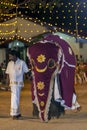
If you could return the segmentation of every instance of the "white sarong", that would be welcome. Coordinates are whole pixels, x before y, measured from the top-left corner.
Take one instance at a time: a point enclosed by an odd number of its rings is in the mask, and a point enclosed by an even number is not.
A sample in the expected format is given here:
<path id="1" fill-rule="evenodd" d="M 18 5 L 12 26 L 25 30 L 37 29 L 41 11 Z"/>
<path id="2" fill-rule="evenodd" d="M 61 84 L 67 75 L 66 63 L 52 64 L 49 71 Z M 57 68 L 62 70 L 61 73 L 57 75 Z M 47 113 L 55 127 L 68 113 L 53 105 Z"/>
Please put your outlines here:
<path id="1" fill-rule="evenodd" d="M 19 104 L 20 102 L 20 97 L 21 87 L 16 86 L 12 86 L 14 87 L 11 87 L 11 110 L 10 115 L 12 116 L 16 116 L 20 114 Z"/>

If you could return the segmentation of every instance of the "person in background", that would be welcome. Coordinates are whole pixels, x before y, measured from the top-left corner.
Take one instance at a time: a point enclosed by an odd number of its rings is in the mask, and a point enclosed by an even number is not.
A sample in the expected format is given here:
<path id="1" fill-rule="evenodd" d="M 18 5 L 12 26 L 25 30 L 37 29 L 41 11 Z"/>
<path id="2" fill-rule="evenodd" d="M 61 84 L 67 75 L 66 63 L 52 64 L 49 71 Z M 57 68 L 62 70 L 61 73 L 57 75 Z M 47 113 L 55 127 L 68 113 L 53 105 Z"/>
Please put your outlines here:
<path id="1" fill-rule="evenodd" d="M 0 64 L 0 84 L 2 84 L 3 74 L 2 68 Z"/>
<path id="2" fill-rule="evenodd" d="M 29 79 L 29 70 L 27 64 L 26 65 L 25 61 L 22 60 L 18 57 L 20 57 L 18 52 L 15 50 L 11 50 L 13 51 L 9 51 L 9 62 L 7 66 L 6 71 L 7 76 L 5 77 L 7 77 L 6 80 L 7 84 L 11 87 L 11 110 L 10 115 L 11 115 L 13 119 L 19 119 L 17 118 L 21 117 L 20 108 L 19 109 L 20 99 L 20 94 L 21 90 L 24 85 L 23 81 L 24 79 L 24 74 L 25 72 L 27 76 Z"/>

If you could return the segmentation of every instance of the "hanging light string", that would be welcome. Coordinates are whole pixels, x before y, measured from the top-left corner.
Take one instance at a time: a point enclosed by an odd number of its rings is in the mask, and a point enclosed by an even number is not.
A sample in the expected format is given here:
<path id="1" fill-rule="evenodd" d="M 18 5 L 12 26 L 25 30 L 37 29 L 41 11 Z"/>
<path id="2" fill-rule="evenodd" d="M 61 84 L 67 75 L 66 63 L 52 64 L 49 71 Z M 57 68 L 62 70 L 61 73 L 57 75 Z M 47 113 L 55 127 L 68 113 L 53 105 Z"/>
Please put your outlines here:
<path id="1" fill-rule="evenodd" d="M 65 30 L 64 26 L 65 28 L 65 23 L 66 22 L 62 21 L 61 25 L 63 26 L 59 27 L 58 28 L 58 24 L 57 21 L 61 18 L 57 15 L 57 16 L 55 15 L 55 17 L 56 21 L 55 19 L 54 24 L 46 22 L 45 13 L 46 15 L 46 10 L 43 11 L 44 15 L 42 18 L 43 24 L 50 26 L 55 26 L 56 30 L 54 31 L 59 31 L 66 32 L 70 34 L 75 35 L 76 33 L 76 29 L 73 30 L 75 31 L 71 31 L 71 29 L 69 28 L 66 30 Z M 67 5 L 64 5 L 63 1 L 61 4 L 61 5 L 65 7 L 65 10 L 63 9 L 61 11 L 63 15 L 63 20 L 67 21 L 66 20 L 67 16 L 63 13 L 65 12 L 66 9 L 68 14 L 69 14 L 69 18 L 67 18 L 71 20 L 67 23 L 69 27 L 71 27 L 73 26 L 73 18 L 71 10 L 67 8 L 70 7 L 72 9 L 75 11 L 76 11 L 76 9 L 74 10 L 74 7 L 75 7 L 74 4 L 70 3 L 72 2 L 67 3 Z M 28 3 L 25 2 L 26 0 L 24 2 L 19 4 L 20 5 L 15 4 L 15 6 L 13 3 L 13 7 L 11 4 L 11 7 L 16 8 L 22 8 L 22 7 L 26 9 L 27 8 L 30 6 L 26 5 L 31 1 L 29 0 L 26 2 Z M 85 21 L 86 23 L 87 19 L 87 16 L 85 16 L 83 20 L 82 26 L 80 27 L 86 27 Z M 20 14 L 22 18 L 23 19 L 28 19 L 26 20 L 30 19 L 26 16 L 26 18 L 23 18 L 24 15 L 20 12 L 22 11 L 17 12 L 19 16 Z M 52 11 L 50 11 L 50 16 L 48 16 L 48 19 L 50 19 L 50 21 L 53 19 L 51 13 L 52 15 Z M 0 26 L 11 26 L 12 22 L 11 24 L 9 23 L 5 25 L 5 22 L 4 24 L 0 24 Z M 87 3 L 85 2 L 83 2 L 83 8 L 87 8 Z M 43 8 L 43 7 L 42 3 L 39 3 L 39 9 L 42 8 Z M 78 36 L 83 38 L 87 38 L 87 34 L 86 36 L 82 35 L 81 37 L 78 33 Z M 42 24 L 41 20 L 38 19 L 40 18 L 36 17 L 36 20 L 40 21 Z M 83 33 L 83 29 L 80 29 L 79 32 L 82 33 Z M 79 2 L 76 2 L 75 4 L 76 6 L 79 5 Z M 80 9 L 80 13 L 84 12 L 83 11 L 83 9 Z M 78 21 L 80 20 L 80 16 L 78 14 Z M 56 10 L 55 13 L 56 14 L 58 14 L 58 10 Z M 46 8 L 50 7 L 49 6 L 48 2 Z M 40 14 L 40 12 L 38 9 L 37 13 Z M 3 30 L 0 29 L 0 32 L 3 33 L 5 33 L 1 31 Z M 29 12 L 25 11 L 25 15 L 26 14 Z M 13 16 L 17 16 L 15 14 L 16 14 L 15 12 L 14 15 Z M 13 25 L 15 26 L 15 24 L 13 21 Z M 31 12 L 34 14 L 34 13 L 32 10 Z M 21 6 L 23 5 L 25 4 L 25 6 Z M 75 24 L 79 24 L 78 22 Z M 54 7 L 56 4 L 55 2 Z M 19 27 L 21 25 L 20 23 Z M 6 31 L 5 34 L 6 36 Z M 2 3 L 4 3 L 3 1 Z M 12 14 L 11 16 L 12 18 Z M 16 22 L 16 19 L 15 20 Z"/>

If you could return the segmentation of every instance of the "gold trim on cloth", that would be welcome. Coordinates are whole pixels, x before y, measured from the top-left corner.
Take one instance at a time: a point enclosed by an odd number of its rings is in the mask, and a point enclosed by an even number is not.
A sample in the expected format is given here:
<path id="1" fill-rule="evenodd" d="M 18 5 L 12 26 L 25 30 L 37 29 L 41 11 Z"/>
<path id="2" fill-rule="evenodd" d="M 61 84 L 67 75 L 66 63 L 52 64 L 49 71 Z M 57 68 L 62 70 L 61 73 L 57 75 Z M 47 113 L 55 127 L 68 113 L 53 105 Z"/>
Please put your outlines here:
<path id="1" fill-rule="evenodd" d="M 10 85 L 23 85 L 23 82 L 12 81 L 11 80 Z"/>
<path id="2" fill-rule="evenodd" d="M 44 93 L 38 93 L 39 96 L 44 96 Z"/>
<path id="3" fill-rule="evenodd" d="M 42 107 L 45 105 L 44 101 L 41 101 L 40 104 L 41 108 Z"/>
<path id="4" fill-rule="evenodd" d="M 45 86 L 44 82 L 39 81 L 38 83 L 37 81 L 37 87 L 39 90 L 43 90 Z"/>
<path id="5" fill-rule="evenodd" d="M 41 54 L 37 57 L 37 61 L 41 63 L 44 62 L 45 62 L 46 58 L 45 55 Z"/>
<path id="6" fill-rule="evenodd" d="M 37 66 L 35 66 L 36 71 L 41 73 L 46 71 L 47 69 L 47 65 L 45 68 L 41 69 L 37 68 Z"/>

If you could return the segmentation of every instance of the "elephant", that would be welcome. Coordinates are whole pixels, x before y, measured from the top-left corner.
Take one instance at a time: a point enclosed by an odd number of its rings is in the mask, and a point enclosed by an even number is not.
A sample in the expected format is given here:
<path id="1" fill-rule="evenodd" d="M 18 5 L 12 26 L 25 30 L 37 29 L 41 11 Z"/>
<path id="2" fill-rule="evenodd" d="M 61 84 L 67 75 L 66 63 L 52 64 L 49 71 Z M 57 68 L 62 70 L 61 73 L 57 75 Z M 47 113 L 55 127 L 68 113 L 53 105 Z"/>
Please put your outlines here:
<path id="1" fill-rule="evenodd" d="M 53 117 L 59 118 L 62 113 L 64 115 L 66 109 L 76 109 L 80 107 L 80 106 L 76 100 L 77 100 L 74 85 L 74 78 L 75 74 L 76 60 L 75 55 L 72 49 L 68 43 L 62 39 L 57 35 L 51 34 L 48 35 L 39 41 L 31 45 L 27 50 L 28 57 L 31 65 L 32 77 L 33 77 L 32 84 L 32 90 L 31 88 L 32 96 L 33 109 L 33 114 L 39 115 L 39 117 L 43 122 L 47 122 Z"/>

